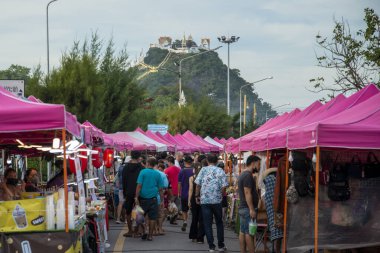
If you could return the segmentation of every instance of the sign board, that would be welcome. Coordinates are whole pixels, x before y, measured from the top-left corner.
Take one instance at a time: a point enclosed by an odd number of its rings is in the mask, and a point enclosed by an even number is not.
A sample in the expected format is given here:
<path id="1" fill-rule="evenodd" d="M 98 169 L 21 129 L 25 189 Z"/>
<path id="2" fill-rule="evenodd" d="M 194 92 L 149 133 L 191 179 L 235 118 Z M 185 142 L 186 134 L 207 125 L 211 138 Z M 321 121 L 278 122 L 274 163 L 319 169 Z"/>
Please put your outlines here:
<path id="1" fill-rule="evenodd" d="M 168 125 L 162 124 L 148 124 L 148 130 L 152 131 L 153 132 L 158 132 L 163 135 L 167 133 L 168 131 Z"/>
<path id="2" fill-rule="evenodd" d="M 25 84 L 24 80 L 0 80 L 0 86 L 17 96 L 20 97 L 24 97 L 25 85 Z"/>

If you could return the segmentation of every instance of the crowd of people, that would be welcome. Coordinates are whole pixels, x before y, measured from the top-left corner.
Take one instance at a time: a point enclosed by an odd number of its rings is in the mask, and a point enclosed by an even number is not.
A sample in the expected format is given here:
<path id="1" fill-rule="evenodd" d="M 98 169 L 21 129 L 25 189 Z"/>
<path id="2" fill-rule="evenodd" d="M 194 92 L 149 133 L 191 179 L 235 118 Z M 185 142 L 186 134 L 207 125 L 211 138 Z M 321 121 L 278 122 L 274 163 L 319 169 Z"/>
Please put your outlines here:
<path id="1" fill-rule="evenodd" d="M 174 156 L 160 153 L 155 156 L 143 157 L 139 151 L 132 151 L 118 168 L 115 183 L 115 196 L 118 200 L 116 223 L 120 223 L 122 209 L 125 208 L 125 221 L 128 227 L 128 232 L 123 235 L 127 237 L 134 237 L 149 241 L 153 241 L 153 237 L 166 234 L 161 225 L 167 220 L 170 224 L 177 225 L 180 230 L 184 232 L 188 231 L 188 237 L 194 243 L 204 244 L 206 239 L 210 253 L 216 251 L 223 252 L 227 249 L 224 242 L 224 220 L 227 203 L 225 190 L 228 186 L 227 176 L 224 170 L 224 162 L 215 154 L 205 154 L 184 155 L 180 151 Z M 240 201 L 239 207 L 240 225 L 240 233 L 239 237 L 241 252 L 254 252 L 254 236 L 249 233 L 248 224 L 256 218 L 260 199 L 255 175 L 260 167 L 260 158 L 251 154 L 247 159 L 245 168 L 239 177 L 237 185 Z M 144 212 L 144 220 L 138 219 L 133 213 L 138 205 Z M 215 243 L 212 226 L 215 220 L 217 241 Z"/>
<path id="2" fill-rule="evenodd" d="M 126 157 L 124 161 L 117 169 L 114 187 L 115 197 L 117 204 L 116 223 L 121 223 L 122 209 L 125 209 L 125 221 L 128 227 L 128 232 L 123 236 L 141 238 L 148 241 L 152 241 L 153 237 L 166 234 L 161 224 L 167 220 L 170 224 L 179 225 L 179 229 L 184 232 L 188 231 L 188 237 L 192 242 L 202 244 L 207 240 L 210 252 L 214 252 L 217 246 L 220 252 L 226 250 L 224 242 L 224 228 L 223 221 L 226 198 L 225 190 L 228 184 L 223 162 L 216 154 L 205 154 L 184 155 L 180 152 L 176 153 L 175 157 L 162 152 L 156 156 L 149 156 L 143 157 L 139 151 L 131 151 L 130 156 Z M 215 220 L 217 228 L 217 245 L 215 245 L 212 229 L 213 220 Z M 140 207 L 144 212 L 144 219 L 139 219 L 134 212 Z"/>

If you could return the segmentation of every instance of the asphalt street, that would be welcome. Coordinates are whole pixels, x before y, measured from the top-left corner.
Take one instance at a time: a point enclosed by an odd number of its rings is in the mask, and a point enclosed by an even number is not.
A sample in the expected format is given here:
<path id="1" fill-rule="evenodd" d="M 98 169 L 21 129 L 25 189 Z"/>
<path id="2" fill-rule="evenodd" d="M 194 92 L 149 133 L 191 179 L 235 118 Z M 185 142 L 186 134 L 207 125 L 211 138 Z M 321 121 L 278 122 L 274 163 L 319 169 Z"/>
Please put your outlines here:
<path id="1" fill-rule="evenodd" d="M 127 231 L 127 226 L 124 224 L 116 224 L 114 220 L 110 220 L 109 241 L 111 245 L 105 252 L 147 252 L 153 253 L 156 252 L 174 252 L 208 252 L 208 243 L 201 244 L 193 243 L 188 237 L 188 228 L 186 232 L 181 232 L 181 225 L 172 225 L 165 221 L 164 225 L 165 235 L 161 236 L 155 236 L 152 241 L 144 241 L 139 238 L 127 238 L 122 235 Z M 239 245 L 238 236 L 233 231 L 228 228 L 225 228 L 225 243 L 227 248 L 227 252 L 239 252 Z M 217 244 L 216 234 L 216 230 L 214 225 L 214 232 L 215 244 Z M 178 224 L 182 224 L 182 221 L 178 221 Z"/>

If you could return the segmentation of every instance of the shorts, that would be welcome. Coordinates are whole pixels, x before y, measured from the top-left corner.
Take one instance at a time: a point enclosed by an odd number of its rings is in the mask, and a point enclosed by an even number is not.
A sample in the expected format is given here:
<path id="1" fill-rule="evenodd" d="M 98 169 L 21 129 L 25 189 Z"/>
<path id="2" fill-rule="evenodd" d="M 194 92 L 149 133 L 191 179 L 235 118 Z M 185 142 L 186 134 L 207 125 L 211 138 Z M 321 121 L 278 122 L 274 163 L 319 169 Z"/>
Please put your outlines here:
<path id="1" fill-rule="evenodd" d="M 189 210 L 188 202 L 188 198 L 184 199 L 181 198 L 181 211 L 184 212 L 188 212 Z"/>
<path id="2" fill-rule="evenodd" d="M 127 196 L 126 200 L 125 198 L 124 206 L 126 210 L 126 214 L 129 215 L 132 213 L 132 210 L 135 204 L 135 201 L 134 196 Z"/>
<path id="3" fill-rule="evenodd" d="M 150 220 L 157 220 L 159 213 L 159 209 L 156 197 L 149 199 L 145 199 L 140 197 L 139 199 L 140 205 Z"/>
<path id="4" fill-rule="evenodd" d="M 244 234 L 249 234 L 249 223 L 251 219 L 250 214 L 249 208 L 243 208 L 238 210 L 240 221 L 240 232 Z"/>

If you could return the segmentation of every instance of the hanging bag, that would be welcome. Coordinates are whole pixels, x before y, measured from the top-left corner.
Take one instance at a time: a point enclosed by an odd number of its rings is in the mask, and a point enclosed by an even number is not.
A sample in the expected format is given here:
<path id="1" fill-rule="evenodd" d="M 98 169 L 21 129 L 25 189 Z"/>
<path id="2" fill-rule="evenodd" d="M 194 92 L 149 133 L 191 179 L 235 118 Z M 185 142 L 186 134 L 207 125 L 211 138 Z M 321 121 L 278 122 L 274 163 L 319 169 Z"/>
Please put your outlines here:
<path id="1" fill-rule="evenodd" d="M 294 174 L 293 170 L 290 170 L 291 178 L 291 184 L 287 190 L 286 195 L 287 199 L 289 203 L 294 204 L 298 202 L 299 198 L 299 196 L 294 184 Z"/>
<path id="2" fill-rule="evenodd" d="M 380 177 L 380 163 L 378 159 L 373 152 L 369 152 L 367 158 L 367 162 L 364 167 L 364 177 L 367 178 L 373 178 Z"/>
<path id="3" fill-rule="evenodd" d="M 364 176 L 364 172 L 362 164 L 360 159 L 358 155 L 354 155 L 351 160 L 351 162 L 347 164 L 347 168 L 349 176 L 352 178 L 363 178 Z"/>
<path id="4" fill-rule="evenodd" d="M 330 180 L 328 186 L 328 196 L 330 200 L 335 201 L 345 201 L 349 199 L 350 199 L 350 189 L 349 185 L 347 168 L 341 163 L 337 162 L 338 158 L 338 156 L 335 161 L 334 166 L 330 174 Z"/>

